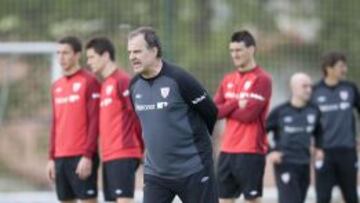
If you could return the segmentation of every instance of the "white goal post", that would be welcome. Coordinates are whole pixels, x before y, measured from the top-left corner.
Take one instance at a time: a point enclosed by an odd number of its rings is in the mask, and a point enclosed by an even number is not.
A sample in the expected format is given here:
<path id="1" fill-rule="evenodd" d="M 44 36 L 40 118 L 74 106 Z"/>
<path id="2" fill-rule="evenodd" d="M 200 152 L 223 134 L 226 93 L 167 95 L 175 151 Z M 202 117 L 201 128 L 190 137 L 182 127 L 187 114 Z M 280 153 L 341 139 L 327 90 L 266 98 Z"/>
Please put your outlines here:
<path id="1" fill-rule="evenodd" d="M 51 42 L 4 42 L 0 43 L 0 55 L 10 55 L 14 54 L 25 55 L 49 55 L 49 56 L 51 60 L 51 80 L 53 81 L 60 77 L 61 73 L 61 69 L 56 59 L 56 45 L 58 44 Z"/>
<path id="2" fill-rule="evenodd" d="M 61 76 L 61 70 L 60 66 L 57 61 L 56 56 L 56 48 L 57 44 L 52 42 L 0 42 L 0 55 L 8 56 L 10 57 L 13 55 L 45 55 L 49 56 L 50 61 L 51 65 L 51 81 L 53 82 Z M 0 92 L 0 127 L 1 127 L 5 110 L 6 109 L 9 92 L 9 87 L 7 83 L 7 76 L 6 72 L 4 73 L 0 73 L 0 76 L 3 77 Z"/>

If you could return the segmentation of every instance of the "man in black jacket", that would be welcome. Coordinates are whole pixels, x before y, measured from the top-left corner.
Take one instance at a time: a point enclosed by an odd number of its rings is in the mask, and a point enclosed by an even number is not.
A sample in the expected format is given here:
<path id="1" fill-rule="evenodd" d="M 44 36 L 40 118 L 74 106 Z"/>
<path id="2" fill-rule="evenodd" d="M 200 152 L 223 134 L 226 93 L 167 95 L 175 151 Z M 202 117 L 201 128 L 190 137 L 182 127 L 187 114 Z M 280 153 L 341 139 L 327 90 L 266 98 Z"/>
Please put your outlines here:
<path id="1" fill-rule="evenodd" d="M 327 54 L 323 57 L 322 66 L 324 77 L 314 88 L 312 98 L 312 102 L 318 106 L 322 114 L 322 125 L 324 130 L 323 143 L 324 153 L 323 160 L 319 160 L 315 165 L 316 173 L 316 181 L 317 203 L 329 203 L 331 199 L 331 192 L 334 185 L 338 184 L 346 203 L 355 203 L 359 202 L 357 191 L 357 173 L 358 169 L 356 143 L 356 135 L 354 109 L 360 114 L 360 95 L 357 86 L 353 83 L 345 80 L 346 74 L 348 69 L 345 54 L 338 52 L 332 52 Z"/>
<path id="2" fill-rule="evenodd" d="M 274 163 L 275 174 L 280 203 L 303 203 L 305 200 L 310 181 L 310 147 L 312 136 L 315 143 L 315 151 L 321 151 L 321 139 L 322 133 L 320 119 L 321 115 L 317 106 L 310 104 L 309 100 L 311 96 L 312 86 L 311 80 L 309 76 L 303 73 L 296 73 L 291 78 L 290 84 L 292 93 L 291 99 L 275 108 L 271 113 L 267 121 L 267 131 L 273 132 L 274 144 L 269 155 L 270 160 Z"/>
<path id="3" fill-rule="evenodd" d="M 130 87 L 130 95 L 132 103 L 141 123 L 144 142 L 146 151 L 144 169 L 144 203 L 171 203 L 176 194 L 185 203 L 213 203 L 218 202 L 218 198 L 213 169 L 212 148 L 210 137 L 217 117 L 217 110 L 210 96 L 197 80 L 180 68 L 163 60 L 160 42 L 154 30 L 148 27 L 142 27 L 130 33 L 128 40 L 128 50 L 130 63 L 137 74 L 132 81 Z"/>

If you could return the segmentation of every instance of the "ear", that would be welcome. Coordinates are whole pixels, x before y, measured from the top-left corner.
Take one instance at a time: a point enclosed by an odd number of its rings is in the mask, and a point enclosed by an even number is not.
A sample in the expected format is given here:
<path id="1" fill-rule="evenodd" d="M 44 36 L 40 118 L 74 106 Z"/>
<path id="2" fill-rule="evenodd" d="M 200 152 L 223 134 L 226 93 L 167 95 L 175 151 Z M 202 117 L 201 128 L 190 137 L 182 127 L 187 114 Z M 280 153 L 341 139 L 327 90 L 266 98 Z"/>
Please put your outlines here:
<path id="1" fill-rule="evenodd" d="M 77 52 L 76 51 L 75 56 L 77 59 L 78 60 L 82 59 L 81 58 L 81 52 Z"/>
<path id="2" fill-rule="evenodd" d="M 158 51 L 159 51 L 157 47 L 152 47 L 151 49 L 151 53 L 152 51 L 156 57 L 158 55 Z"/>
<path id="3" fill-rule="evenodd" d="M 250 53 L 253 55 L 255 55 L 255 46 L 249 46 L 249 48 L 248 48 Z"/>
<path id="4" fill-rule="evenodd" d="M 110 60 L 110 56 L 109 52 L 105 51 L 102 55 L 103 58 Z"/>
<path id="5" fill-rule="evenodd" d="M 334 69 L 333 67 L 329 66 L 328 65 L 325 69 L 325 70 L 328 75 L 330 71 Z"/>

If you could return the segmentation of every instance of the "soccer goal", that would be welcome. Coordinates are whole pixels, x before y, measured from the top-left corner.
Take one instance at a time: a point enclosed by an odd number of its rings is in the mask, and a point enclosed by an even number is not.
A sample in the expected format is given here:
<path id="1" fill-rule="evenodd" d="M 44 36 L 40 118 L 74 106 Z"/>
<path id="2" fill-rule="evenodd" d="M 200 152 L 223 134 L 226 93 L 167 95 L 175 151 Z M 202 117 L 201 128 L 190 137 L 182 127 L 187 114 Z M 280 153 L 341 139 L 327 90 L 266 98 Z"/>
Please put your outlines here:
<path id="1" fill-rule="evenodd" d="M 4 113 L 7 105 L 9 93 L 9 72 L 8 67 L 11 67 L 12 63 L 15 61 L 18 56 L 44 55 L 49 57 L 50 66 L 51 70 L 51 75 L 50 75 L 52 82 L 61 76 L 61 69 L 56 59 L 56 43 L 50 42 L 4 42 L 0 44 L 0 56 L 5 59 L 5 63 L 0 74 L 0 127 L 3 120 Z"/>
<path id="2" fill-rule="evenodd" d="M 48 42 L 6 42 L 4 43 L 0 43 L 0 54 L 3 55 L 14 55 L 12 54 L 21 55 L 48 55 L 51 60 L 51 65 L 52 73 L 51 77 L 53 81 L 59 77 L 60 77 L 61 73 L 61 71 L 60 67 L 56 61 L 56 43 Z"/>

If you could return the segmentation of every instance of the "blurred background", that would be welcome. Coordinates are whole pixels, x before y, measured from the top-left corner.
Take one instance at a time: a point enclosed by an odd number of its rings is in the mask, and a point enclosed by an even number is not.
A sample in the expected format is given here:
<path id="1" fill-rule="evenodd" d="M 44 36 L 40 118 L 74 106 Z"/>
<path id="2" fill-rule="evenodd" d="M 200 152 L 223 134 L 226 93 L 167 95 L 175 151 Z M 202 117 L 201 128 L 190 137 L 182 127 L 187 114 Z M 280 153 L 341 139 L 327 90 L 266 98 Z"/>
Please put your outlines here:
<path id="1" fill-rule="evenodd" d="M 359 84 L 360 72 L 358 67 L 360 48 L 360 1 L 356 0 L 193 0 L 64 0 L 59 1 L 39 0 L 16 1 L 12 0 L 0 0 L 0 202 L 50 202 L 56 200 L 52 187 L 46 180 L 45 171 L 51 109 L 49 91 L 51 83 L 59 74 L 54 56 L 55 51 L 53 42 L 66 35 L 76 35 L 85 42 L 95 36 L 107 36 L 116 44 L 118 64 L 130 71 L 127 55 L 126 43 L 128 32 L 142 25 L 152 26 L 157 30 L 162 42 L 165 58 L 180 65 L 195 75 L 213 95 L 224 73 L 233 70 L 228 49 L 229 38 L 234 31 L 241 29 L 248 29 L 255 35 L 257 42 L 257 62 L 272 74 L 274 83 L 272 102 L 272 107 L 284 101 L 288 96 L 287 82 L 290 75 L 297 71 L 304 71 L 310 74 L 315 81 L 321 78 L 320 58 L 323 53 L 332 50 L 341 50 L 347 54 L 349 67 L 349 79 Z M 275 198 L 271 167 L 268 165 L 265 181 L 266 190 L 264 195 Z M 314 202 L 312 191 L 307 202 Z"/>

